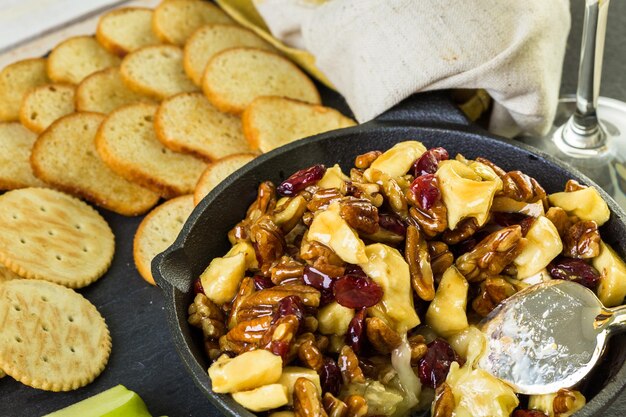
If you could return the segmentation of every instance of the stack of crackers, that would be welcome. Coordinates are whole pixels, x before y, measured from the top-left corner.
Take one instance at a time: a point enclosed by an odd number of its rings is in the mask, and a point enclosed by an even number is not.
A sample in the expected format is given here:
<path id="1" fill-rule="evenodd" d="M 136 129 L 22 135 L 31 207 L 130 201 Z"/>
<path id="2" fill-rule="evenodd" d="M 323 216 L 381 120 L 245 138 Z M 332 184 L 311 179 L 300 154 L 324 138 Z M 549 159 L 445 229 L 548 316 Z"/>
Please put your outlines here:
<path id="1" fill-rule="evenodd" d="M 172 244 L 195 205 L 226 177 L 258 155 L 303 137 L 356 124 L 335 110 L 320 105 L 320 94 L 308 76 L 261 38 L 237 24 L 214 4 L 200 0 L 165 0 L 156 8 L 120 8 L 101 16 L 95 36 L 74 36 L 57 45 L 46 58 L 34 58 L 12 63 L 0 72 L 0 190 L 6 190 L 0 199 L 0 371 L 33 387 L 55 391 L 73 389 L 90 382 L 105 368 L 111 346 L 107 326 L 95 307 L 73 290 L 88 285 L 105 274 L 114 255 L 114 236 L 103 218 L 82 200 L 128 217 L 148 213 L 135 234 L 134 257 L 138 271 L 145 280 L 153 284 L 150 264 L 154 256 Z"/>

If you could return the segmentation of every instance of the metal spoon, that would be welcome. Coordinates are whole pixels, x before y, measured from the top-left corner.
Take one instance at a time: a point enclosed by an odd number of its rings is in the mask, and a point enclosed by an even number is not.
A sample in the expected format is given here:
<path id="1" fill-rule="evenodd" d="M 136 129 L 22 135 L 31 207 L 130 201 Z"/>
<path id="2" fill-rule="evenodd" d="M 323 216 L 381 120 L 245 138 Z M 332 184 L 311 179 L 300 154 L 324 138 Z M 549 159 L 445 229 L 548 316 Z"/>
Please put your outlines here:
<path id="1" fill-rule="evenodd" d="M 577 283 L 561 280 L 553 280 L 528 287 L 504 301 L 481 322 L 480 327 L 487 337 L 487 351 L 479 360 L 478 366 L 511 385 L 516 392 L 524 394 L 544 394 L 557 392 L 560 388 L 570 388 L 579 382 L 591 371 L 603 352 L 609 335 L 626 330 L 626 305 L 613 309 L 605 308 L 592 291 Z"/>

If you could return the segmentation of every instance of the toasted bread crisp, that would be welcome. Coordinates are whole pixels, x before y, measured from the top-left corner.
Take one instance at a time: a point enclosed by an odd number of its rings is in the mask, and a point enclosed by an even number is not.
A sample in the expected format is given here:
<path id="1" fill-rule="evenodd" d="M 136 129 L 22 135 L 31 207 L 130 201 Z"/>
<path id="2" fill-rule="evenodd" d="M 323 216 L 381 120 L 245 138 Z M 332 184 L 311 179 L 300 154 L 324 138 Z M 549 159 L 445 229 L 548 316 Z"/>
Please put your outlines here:
<path id="1" fill-rule="evenodd" d="M 121 64 L 121 76 L 125 84 L 133 91 L 161 100 L 178 93 L 196 91 L 197 87 L 193 83 L 185 74 L 182 63 L 182 49 L 171 45 L 147 46 L 127 55 Z"/>
<path id="2" fill-rule="evenodd" d="M 345 116 L 336 110 L 325 106 L 315 105 L 281 97 L 261 97 L 254 100 L 246 109 L 242 115 L 244 134 L 253 149 L 259 149 L 263 152 L 267 152 L 296 140 L 324 132 L 356 125 L 355 121 Z"/>
<path id="3" fill-rule="evenodd" d="M 187 74 L 197 86 L 201 86 L 204 72 L 209 61 L 216 54 L 226 49 L 237 47 L 251 47 L 276 52 L 276 51 L 271 45 L 249 30 L 238 26 L 221 24 L 209 24 L 198 29 L 187 41 L 184 48 L 184 57 L 183 62 L 184 68 Z"/>
<path id="4" fill-rule="evenodd" d="M 163 42 L 181 46 L 182 47 L 195 30 L 204 25 L 211 23 L 222 23 L 227 24 L 235 22 L 216 6 L 208 2 L 201 0 L 168 0 L 161 3 L 155 10 L 153 15 L 152 26 L 154 32 Z"/>
<path id="5" fill-rule="evenodd" d="M 80 111 L 93 112 L 107 114 L 118 108 L 128 104 L 139 102 L 151 102 L 151 100 L 145 96 L 129 89 L 122 81 L 118 67 L 113 67 L 95 73 L 84 79 L 79 85 L 76 91 L 76 109 Z"/>
<path id="6" fill-rule="evenodd" d="M 42 279 L 72 288 L 80 288 L 92 283 L 104 274 L 110 265 L 114 252 L 114 236 L 106 221 L 91 207 L 80 200 L 56 190 L 41 188 L 26 188 L 7 192 L 0 197 L 0 262 L 13 272 L 27 279 Z"/>
<path id="7" fill-rule="evenodd" d="M 70 84 L 49 84 L 34 88 L 25 97 L 20 109 L 20 120 L 23 125 L 32 131 L 39 134 L 47 128 L 55 121 L 64 116 L 74 112 L 75 108 L 75 87 Z"/>
<path id="8" fill-rule="evenodd" d="M 0 121 L 18 121 L 20 106 L 25 95 L 33 88 L 50 82 L 46 70 L 46 59 L 42 58 L 36 58 L 16 62 L 5 67 L 0 73 Z"/>
<path id="9" fill-rule="evenodd" d="M 123 107 L 111 113 L 99 130 L 96 140 L 96 145 L 98 152 L 104 161 L 116 172 L 129 180 L 136 182 L 160 194 L 165 198 L 172 198 L 180 195 L 191 194 L 200 175 L 206 167 L 206 163 L 193 156 L 172 151 L 164 146 L 156 137 L 153 122 L 158 106 L 143 103 Z"/>
<path id="10" fill-rule="evenodd" d="M 192 195 L 185 195 L 170 200 L 153 209 L 142 221 L 135 235 L 133 245 L 133 254 L 135 265 L 141 276 L 148 282 L 154 285 L 155 283 L 151 270 L 151 263 L 154 257 L 165 250 L 175 241 L 185 222 L 193 210 L 194 207 Z"/>
<path id="11" fill-rule="evenodd" d="M 203 173 L 198 182 L 194 191 L 194 204 L 196 205 L 218 185 L 230 175 L 246 164 L 254 159 L 257 155 L 250 153 L 244 153 L 242 154 L 237 154 L 226 157 L 210 164 Z"/>
<path id="12" fill-rule="evenodd" d="M 92 36 L 76 36 L 68 39 L 56 46 L 51 52 L 47 62 L 47 70 L 49 78 L 55 82 L 60 83 L 64 83 L 79 84 L 84 78 L 93 73 L 109 67 L 120 65 L 120 59 L 106 50 Z"/>
<path id="13" fill-rule="evenodd" d="M 203 80 L 203 91 L 208 98 L 219 110 L 232 113 L 239 114 L 256 98 L 262 96 L 280 96 L 292 98 L 316 104 L 320 104 L 320 96 L 313 82 L 293 63 L 279 55 L 269 52 L 252 48 L 233 48 L 218 53 L 210 60 L 206 68 Z"/>
<path id="14" fill-rule="evenodd" d="M 32 148 L 37 136 L 20 124 L 15 122 L 0 123 L 0 190 L 5 190 L 28 187 L 43 187 L 44 183 L 34 176 L 30 163 L 30 156 Z"/>
<path id="15" fill-rule="evenodd" d="M 35 175 L 56 187 L 123 215 L 131 216 L 141 214 L 147 211 L 157 203 L 159 195 L 125 179 L 114 172 L 99 158 L 95 145 L 95 135 L 105 116 L 93 113 L 74 113 L 59 120 L 47 129 L 37 140 L 32 151 L 31 162 Z"/>
<path id="16" fill-rule="evenodd" d="M 96 38 L 100 44 L 104 46 L 111 53 L 121 56 L 145 46 L 153 45 L 161 43 L 152 30 L 151 26 L 153 11 L 148 8 L 126 7 L 110 11 L 101 16 L 97 27 Z"/>
<path id="17" fill-rule="evenodd" d="M 79 388 L 92 382 L 105 368 L 111 351 L 111 339 L 108 328 L 103 318 L 94 306 L 81 295 L 70 289 L 49 282 L 36 280 L 12 280 L 0 286 L 0 330 L 0 367 L 9 375 L 21 382 L 34 388 L 52 391 L 67 391 Z"/>
<path id="18" fill-rule="evenodd" d="M 181 152 L 191 153 L 204 159 L 211 160 L 219 159 L 232 154 L 247 152 L 251 150 L 243 135 L 240 118 L 232 115 L 220 112 L 200 93 L 184 93 L 172 97 L 164 101 L 160 106 L 155 119 L 155 126 L 157 138 L 170 149 Z"/>

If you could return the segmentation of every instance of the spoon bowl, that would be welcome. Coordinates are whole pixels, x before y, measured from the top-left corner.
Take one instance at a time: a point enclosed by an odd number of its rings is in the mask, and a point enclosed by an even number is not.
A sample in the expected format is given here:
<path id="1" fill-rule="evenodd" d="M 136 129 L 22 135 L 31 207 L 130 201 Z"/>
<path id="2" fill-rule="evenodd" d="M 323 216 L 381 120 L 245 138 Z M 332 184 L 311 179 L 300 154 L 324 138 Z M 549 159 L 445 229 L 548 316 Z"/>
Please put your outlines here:
<path id="1" fill-rule="evenodd" d="M 487 352 L 479 361 L 480 367 L 511 385 L 517 393 L 536 395 L 556 392 L 562 388 L 571 388 L 587 376 L 601 357 L 610 334 L 625 329 L 626 306 L 611 309 L 605 308 L 593 292 L 587 288 L 575 282 L 560 280 L 552 280 L 528 287 L 503 302 L 484 319 L 480 326 L 487 338 Z"/>

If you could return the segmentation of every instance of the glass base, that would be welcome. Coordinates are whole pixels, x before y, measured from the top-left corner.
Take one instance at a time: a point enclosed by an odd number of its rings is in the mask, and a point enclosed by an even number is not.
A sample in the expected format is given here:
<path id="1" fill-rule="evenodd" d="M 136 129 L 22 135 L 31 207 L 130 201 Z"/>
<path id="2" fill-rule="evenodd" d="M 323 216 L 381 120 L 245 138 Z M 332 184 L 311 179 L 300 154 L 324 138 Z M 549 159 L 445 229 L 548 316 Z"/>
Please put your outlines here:
<path id="1" fill-rule="evenodd" d="M 523 136 L 516 138 L 526 144 L 537 148 L 557 158 L 578 169 L 599 185 L 616 200 L 619 205 L 626 210 L 626 103 L 609 98 L 599 97 L 597 112 L 601 123 L 607 135 L 607 141 L 604 146 L 593 149 L 581 149 L 570 146 L 563 139 L 563 130 L 568 128 L 567 124 L 576 107 L 576 100 L 574 96 L 568 96 L 560 99 L 553 128 L 546 137 L 539 137 Z"/>

